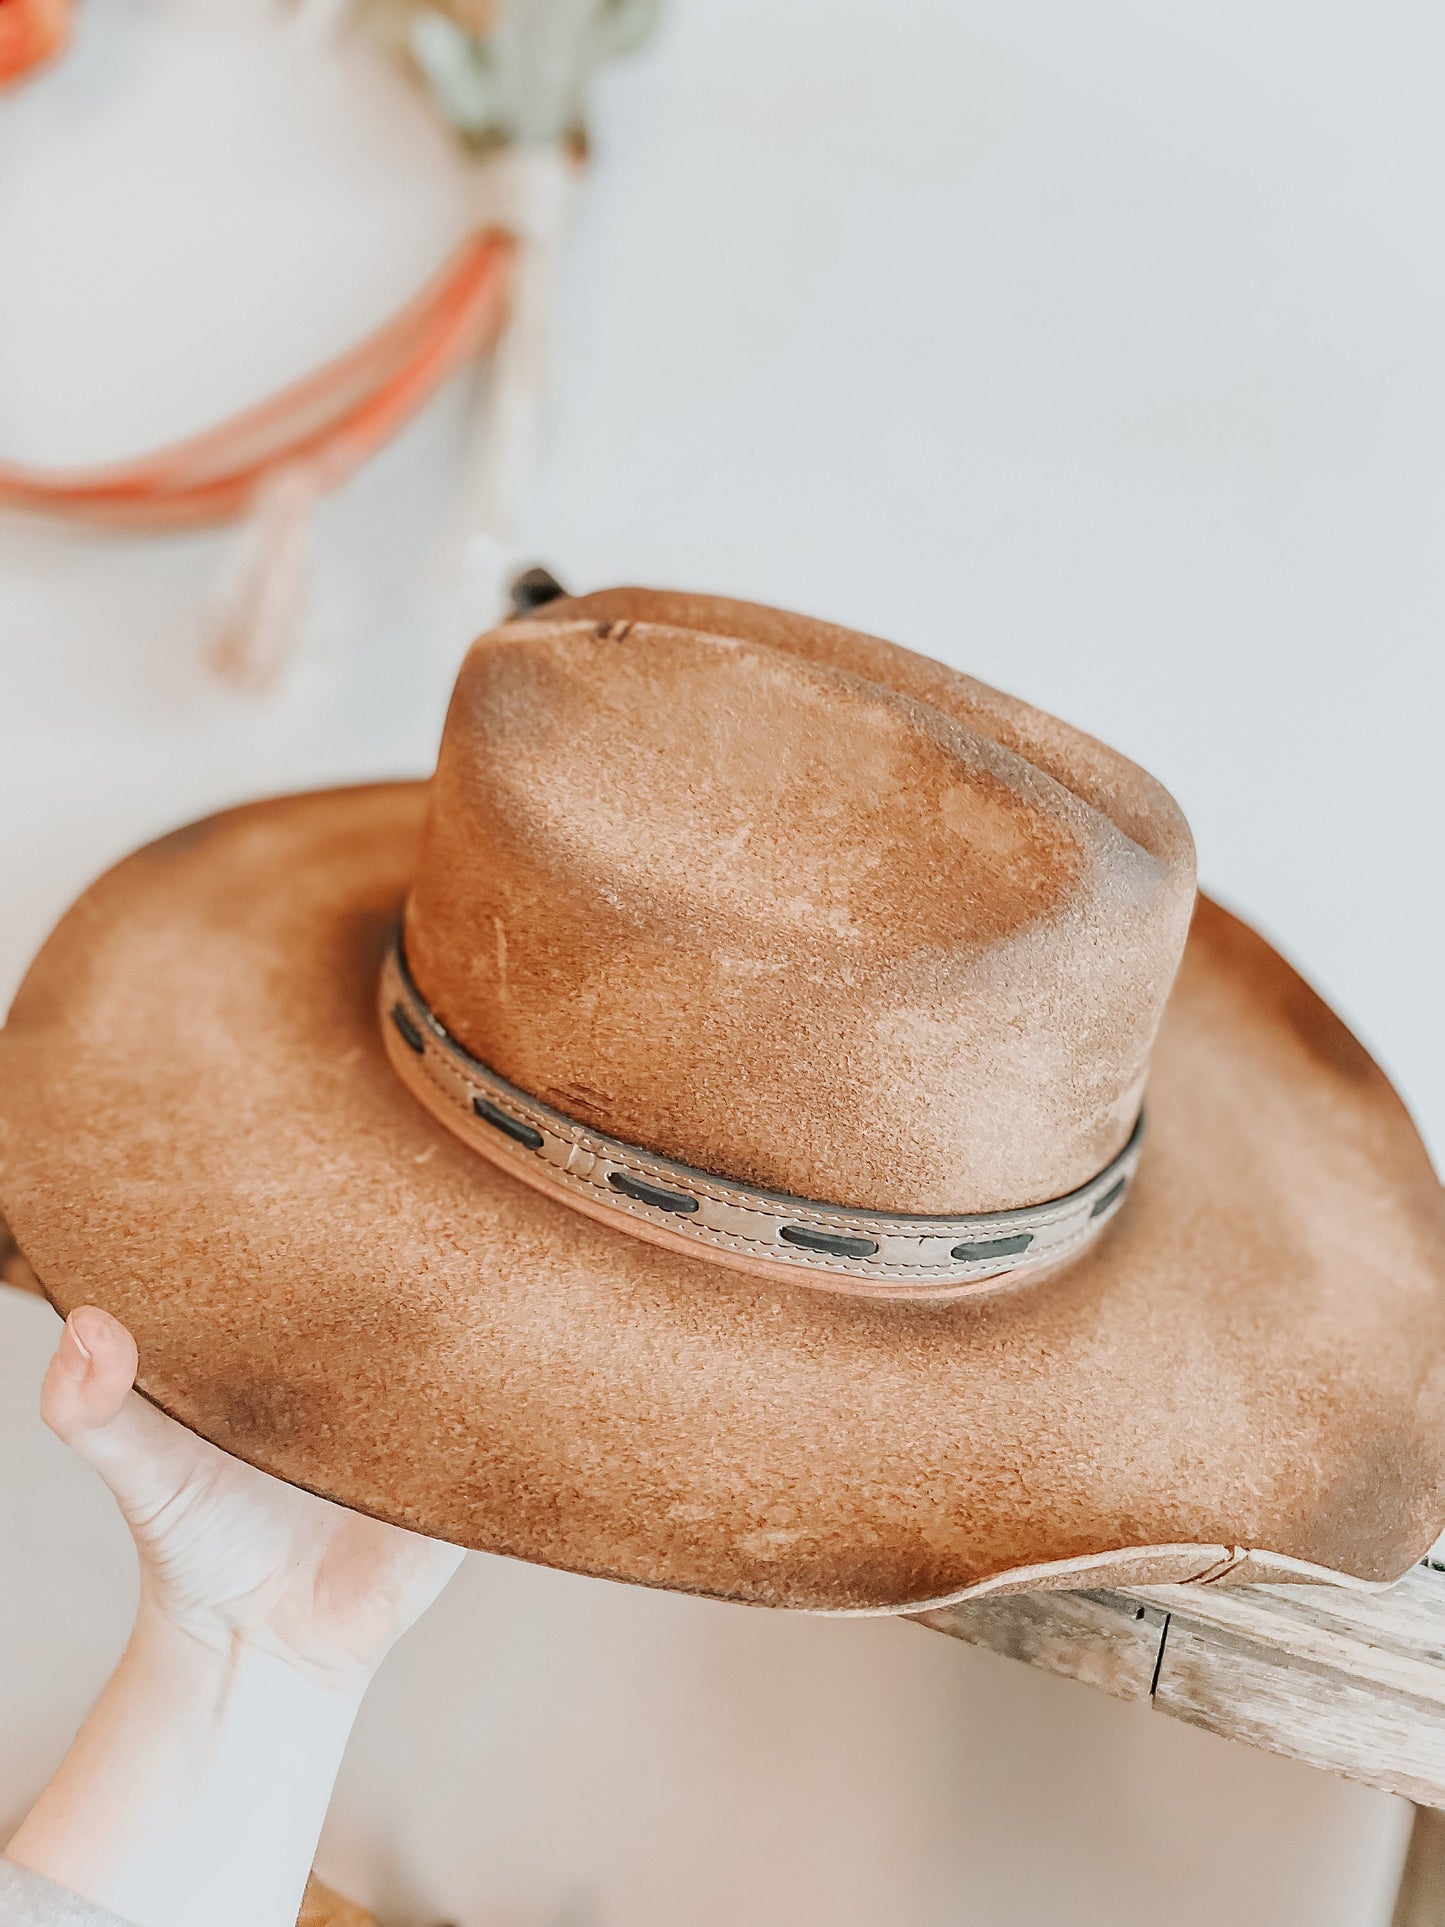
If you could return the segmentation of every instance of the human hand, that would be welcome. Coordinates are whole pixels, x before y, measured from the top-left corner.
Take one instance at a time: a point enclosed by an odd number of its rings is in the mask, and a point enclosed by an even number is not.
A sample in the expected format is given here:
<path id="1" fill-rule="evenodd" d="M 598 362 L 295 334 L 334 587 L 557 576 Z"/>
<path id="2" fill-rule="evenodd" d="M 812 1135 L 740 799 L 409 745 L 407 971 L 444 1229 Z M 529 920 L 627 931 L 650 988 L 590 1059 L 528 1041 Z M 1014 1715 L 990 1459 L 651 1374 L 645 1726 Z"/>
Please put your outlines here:
<path id="1" fill-rule="evenodd" d="M 138 1548 L 143 1602 L 171 1626 L 223 1657 L 240 1647 L 278 1658 L 318 1684 L 359 1695 L 392 1645 L 436 1597 L 461 1562 L 462 1551 L 357 1514 L 283 1483 L 230 1457 L 148 1404 L 133 1390 L 138 1348 L 126 1328 L 104 1310 L 87 1306 L 70 1314 L 42 1388 L 42 1413 L 49 1427 L 99 1474 L 118 1502 Z"/>
<path id="2" fill-rule="evenodd" d="M 229 1457 L 147 1404 L 133 1389 L 138 1351 L 128 1331 L 106 1312 L 89 1306 L 71 1313 L 42 1389 L 42 1413 L 53 1430 L 98 1472 L 115 1497 L 136 1541 L 141 1571 L 141 1608 L 124 1654 L 57 1771 L 6 1848 L 6 1858 L 143 1927 L 294 1927 L 330 1794 L 363 1691 L 393 1642 L 439 1593 L 461 1559 L 460 1551 L 358 1515 L 286 1485 Z"/>

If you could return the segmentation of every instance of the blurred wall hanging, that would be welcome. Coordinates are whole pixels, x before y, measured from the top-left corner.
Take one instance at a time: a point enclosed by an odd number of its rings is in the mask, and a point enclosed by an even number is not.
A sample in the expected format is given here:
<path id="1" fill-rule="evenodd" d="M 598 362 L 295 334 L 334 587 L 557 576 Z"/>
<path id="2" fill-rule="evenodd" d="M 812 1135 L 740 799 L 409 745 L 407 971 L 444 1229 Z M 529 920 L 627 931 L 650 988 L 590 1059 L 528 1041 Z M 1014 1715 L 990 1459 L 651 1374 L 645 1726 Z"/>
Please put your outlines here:
<path id="1" fill-rule="evenodd" d="M 497 596 L 510 569 L 509 534 L 537 441 L 560 251 L 587 150 L 585 103 L 590 76 L 604 59 L 640 44 L 654 21 L 658 0 L 444 0 L 445 11 L 422 0 L 302 0 L 322 27 L 353 30 L 413 71 L 474 161 L 471 228 L 433 278 L 389 320 L 342 354 L 253 406 L 193 436 L 121 463 L 88 470 L 57 471 L 0 462 L 0 509 L 45 514 L 123 530 L 173 530 L 228 523 L 244 525 L 208 626 L 207 657 L 218 674 L 240 687 L 262 689 L 276 682 L 294 646 L 303 605 L 312 510 L 408 422 L 451 374 L 488 355 L 457 519 Z M 63 52 L 72 29 L 68 0 L 0 0 L 0 85 L 21 81 Z"/>
<path id="2" fill-rule="evenodd" d="M 0 85 L 6 85 L 22 78 L 46 64 L 67 44 L 70 32 L 70 0 L 0 0 Z"/>

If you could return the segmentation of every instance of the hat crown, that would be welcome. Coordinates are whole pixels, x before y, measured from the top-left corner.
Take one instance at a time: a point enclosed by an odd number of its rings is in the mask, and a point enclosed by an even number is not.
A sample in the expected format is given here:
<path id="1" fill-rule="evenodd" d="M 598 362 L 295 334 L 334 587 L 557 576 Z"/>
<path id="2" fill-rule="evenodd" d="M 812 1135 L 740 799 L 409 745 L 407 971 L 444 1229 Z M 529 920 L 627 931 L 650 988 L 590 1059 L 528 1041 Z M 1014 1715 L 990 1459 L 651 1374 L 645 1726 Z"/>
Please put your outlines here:
<path id="1" fill-rule="evenodd" d="M 1193 849 L 1179 808 L 1147 774 L 1085 736 L 952 670 L 871 637 L 740 603 L 625 589 L 549 605 L 480 639 L 465 660 L 448 717 L 404 934 L 411 973 L 434 1014 L 467 1050 L 513 1084 L 593 1129 L 722 1177 L 832 1204 L 934 1214 L 992 1211 L 1054 1198 L 1089 1180 L 1126 1142 L 1140 1105 L 1150 1045 L 1183 947 L 1193 895 Z"/>

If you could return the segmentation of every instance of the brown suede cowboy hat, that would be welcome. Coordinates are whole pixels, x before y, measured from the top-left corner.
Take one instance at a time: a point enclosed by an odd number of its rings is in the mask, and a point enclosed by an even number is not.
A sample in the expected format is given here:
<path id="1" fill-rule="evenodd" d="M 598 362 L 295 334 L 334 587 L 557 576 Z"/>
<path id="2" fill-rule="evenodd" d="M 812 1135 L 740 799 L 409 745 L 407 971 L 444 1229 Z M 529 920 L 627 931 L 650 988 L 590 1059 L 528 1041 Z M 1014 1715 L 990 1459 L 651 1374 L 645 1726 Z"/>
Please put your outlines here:
<path id="1" fill-rule="evenodd" d="M 1195 892 L 1191 840 L 1177 805 L 1138 767 L 1060 722 L 889 643 L 741 602 L 622 589 L 533 607 L 476 644 L 461 671 L 434 780 L 280 798 L 201 821 L 133 855 L 85 893 L 41 952 L 0 1035 L 0 1207 L 54 1304 L 100 1303 L 137 1335 L 145 1395 L 201 1434 L 284 1479 L 430 1535 L 579 1571 L 747 1601 L 820 1610 L 901 1611 L 987 1589 L 1254 1578 L 1388 1581 L 1424 1552 L 1445 1521 L 1445 1222 L 1440 1189 L 1405 1110 L 1365 1050 L 1261 938 Z"/>

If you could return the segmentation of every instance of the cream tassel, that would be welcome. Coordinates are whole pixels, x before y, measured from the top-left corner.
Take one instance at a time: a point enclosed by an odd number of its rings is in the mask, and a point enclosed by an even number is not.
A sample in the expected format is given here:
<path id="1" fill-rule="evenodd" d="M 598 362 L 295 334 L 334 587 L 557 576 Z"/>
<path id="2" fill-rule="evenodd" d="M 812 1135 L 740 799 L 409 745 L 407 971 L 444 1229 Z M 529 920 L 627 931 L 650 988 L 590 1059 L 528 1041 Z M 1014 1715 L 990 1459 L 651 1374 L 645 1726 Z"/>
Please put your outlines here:
<path id="1" fill-rule="evenodd" d="M 256 499 L 220 589 L 207 650 L 207 660 L 216 673 L 237 688 L 257 692 L 273 687 L 294 650 L 306 603 L 313 515 L 324 488 L 312 464 L 299 461 L 272 472 L 259 486 Z"/>
<path id="2" fill-rule="evenodd" d="M 515 525 L 538 462 L 560 269 L 581 173 L 582 162 L 561 143 L 530 142 L 498 151 L 479 164 L 474 219 L 506 228 L 519 238 L 507 323 L 482 380 L 444 567 L 460 593 L 462 621 L 469 629 L 491 625 L 507 606 L 507 588 L 520 563 L 515 548 Z"/>

